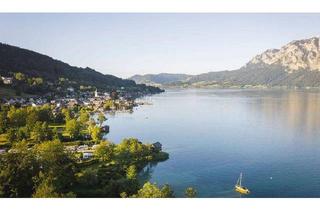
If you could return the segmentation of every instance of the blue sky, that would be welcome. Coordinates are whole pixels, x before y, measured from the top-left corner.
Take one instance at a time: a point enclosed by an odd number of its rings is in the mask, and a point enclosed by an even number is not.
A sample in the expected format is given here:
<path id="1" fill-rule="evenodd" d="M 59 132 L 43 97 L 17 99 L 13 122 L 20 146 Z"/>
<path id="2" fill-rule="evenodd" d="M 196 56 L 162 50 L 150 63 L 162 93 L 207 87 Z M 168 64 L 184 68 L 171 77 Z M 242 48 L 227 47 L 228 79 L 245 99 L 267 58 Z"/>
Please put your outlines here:
<path id="1" fill-rule="evenodd" d="M 197 74 L 211 71 L 230 70 L 239 68 L 257 54 L 269 48 L 278 48 L 292 40 L 308 38 L 320 35 L 320 27 L 316 26 L 320 19 L 320 14 L 164 14 L 132 14 L 111 13 L 107 14 L 0 14 L 0 42 L 6 43 L 36 51 L 66 62 L 72 65 L 84 67 L 88 66 L 101 72 L 126 78 L 135 74 L 156 73 L 166 72 L 171 73 L 180 73 Z"/>

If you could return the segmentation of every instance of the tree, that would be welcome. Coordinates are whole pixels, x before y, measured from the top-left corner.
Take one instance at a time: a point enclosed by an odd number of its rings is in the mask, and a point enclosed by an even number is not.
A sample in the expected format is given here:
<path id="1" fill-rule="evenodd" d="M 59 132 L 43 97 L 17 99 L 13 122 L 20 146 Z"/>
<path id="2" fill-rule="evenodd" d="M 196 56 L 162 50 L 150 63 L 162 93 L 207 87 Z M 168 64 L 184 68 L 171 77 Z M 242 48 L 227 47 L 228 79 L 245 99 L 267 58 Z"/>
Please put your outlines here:
<path id="1" fill-rule="evenodd" d="M 90 116 L 88 112 L 86 110 L 82 109 L 81 108 L 79 116 L 79 120 L 82 125 L 83 126 L 87 124 L 88 124 L 89 120 L 90 120 Z"/>
<path id="2" fill-rule="evenodd" d="M 79 137 L 80 135 L 80 131 L 81 127 L 79 122 L 78 121 L 74 119 L 71 119 L 66 121 L 66 132 L 69 134 L 70 138 L 74 139 Z"/>
<path id="3" fill-rule="evenodd" d="M 74 158 L 69 153 L 65 152 L 63 144 L 58 140 L 52 141 L 46 141 L 42 143 L 35 146 L 34 151 L 41 167 L 41 173 L 43 173 L 43 177 L 50 177 L 49 184 L 53 186 L 54 191 L 60 194 L 70 192 L 71 187 L 74 185 L 75 181 L 76 164 Z M 38 179 L 37 178 L 38 183 L 44 181 L 40 175 Z"/>
<path id="4" fill-rule="evenodd" d="M 103 113 L 101 113 L 103 112 L 99 113 L 98 117 L 98 121 L 100 125 L 100 128 L 102 126 L 103 122 L 107 120 L 107 119 Z"/>
<path id="5" fill-rule="evenodd" d="M 14 76 L 16 80 L 22 81 L 26 79 L 26 77 L 23 73 L 17 72 L 19 73 L 15 73 Z"/>
<path id="6" fill-rule="evenodd" d="M 18 129 L 16 133 L 16 140 L 17 140 L 19 141 L 28 139 L 28 131 L 26 127 L 22 127 L 18 128 Z"/>
<path id="7" fill-rule="evenodd" d="M 48 126 L 46 122 L 42 123 L 39 121 L 37 121 L 34 126 L 30 136 L 31 138 L 32 139 L 38 142 L 40 142 L 46 140 L 51 140 L 52 138 L 52 133 Z"/>
<path id="8" fill-rule="evenodd" d="M 190 187 L 188 187 L 185 191 L 185 196 L 188 198 L 195 198 L 197 194 L 197 192 L 194 188 Z"/>
<path id="9" fill-rule="evenodd" d="M 174 198 L 175 196 L 174 197 L 174 192 L 170 186 L 171 185 L 165 184 L 161 189 L 162 196 L 165 198 Z"/>
<path id="10" fill-rule="evenodd" d="M 7 131 L 6 136 L 6 140 L 11 143 L 13 143 L 17 141 L 17 130 L 14 128 L 9 128 Z"/>
<path id="11" fill-rule="evenodd" d="M 138 190 L 138 193 L 132 197 L 145 198 L 163 198 L 163 195 L 161 191 L 155 184 L 151 184 L 150 182 L 146 182 L 140 190 Z"/>
<path id="12" fill-rule="evenodd" d="M 123 198 L 127 198 L 128 196 L 126 192 L 122 192 L 121 194 L 120 192 L 120 197 Z"/>
<path id="13" fill-rule="evenodd" d="M 73 116 L 70 109 L 65 108 L 63 109 L 62 110 L 62 114 L 64 115 L 65 121 L 67 121 L 71 120 Z"/>
<path id="14" fill-rule="evenodd" d="M 40 171 L 40 175 L 41 179 L 43 179 L 39 185 L 36 188 L 35 192 L 32 196 L 32 197 L 37 198 L 57 198 L 62 197 L 56 191 L 54 187 L 52 182 L 52 178 L 50 177 L 46 178 L 42 177 L 44 176 Z"/>
<path id="15" fill-rule="evenodd" d="M 142 160 L 146 158 L 147 156 L 151 154 L 151 147 L 148 147 L 148 146 L 141 143 L 138 139 L 132 138 L 125 138 L 127 139 L 123 139 L 121 143 L 117 145 L 116 150 L 117 155 L 119 160 L 125 164 L 127 162 Z"/>
<path id="16" fill-rule="evenodd" d="M 1 111 L 0 114 L 0 134 L 4 133 L 7 129 L 8 128 L 8 124 L 7 113 L 5 111 Z"/>
<path id="17" fill-rule="evenodd" d="M 34 178 L 39 172 L 40 168 L 32 149 L 30 151 L 26 141 L 22 141 L 13 145 L 10 151 L 5 153 L 0 156 L 0 184 L 3 197 L 29 197 L 32 195 L 34 187 Z"/>
<path id="18" fill-rule="evenodd" d="M 60 140 L 61 139 L 61 135 L 58 131 L 57 127 L 54 127 L 52 130 L 52 139 L 55 140 Z"/>
<path id="19" fill-rule="evenodd" d="M 95 125 L 91 127 L 90 126 L 89 130 L 92 140 L 97 141 L 101 140 L 102 137 L 101 133 L 102 135 L 101 131 L 101 128 Z"/>
<path id="20" fill-rule="evenodd" d="M 37 109 L 38 118 L 40 121 L 45 122 L 49 122 L 53 119 L 51 107 L 48 105 L 43 105 L 38 111 Z"/>
<path id="21" fill-rule="evenodd" d="M 112 159 L 113 155 L 114 145 L 110 142 L 106 140 L 104 141 L 102 141 L 97 147 L 94 152 L 95 156 L 102 161 L 110 161 Z"/>
<path id="22" fill-rule="evenodd" d="M 38 114 L 36 110 L 31 110 L 28 114 L 26 118 L 26 125 L 29 130 L 32 130 L 35 125 L 38 120 L 39 122 L 39 119 Z"/>
<path id="23" fill-rule="evenodd" d="M 114 103 L 112 99 L 109 99 L 105 101 L 103 106 L 104 110 L 109 111 L 107 110 L 111 110 L 111 109 L 114 105 Z"/>
<path id="24" fill-rule="evenodd" d="M 42 127 L 41 127 L 45 135 L 44 134 L 44 139 L 42 140 L 52 140 L 52 131 L 49 127 L 47 122 L 43 122 L 42 125 Z"/>
<path id="25" fill-rule="evenodd" d="M 43 173 L 40 172 L 39 175 L 40 182 L 36 188 L 34 193 L 32 196 L 32 197 L 37 198 L 69 198 L 76 197 L 76 195 L 72 192 L 64 193 L 58 193 L 55 188 L 53 183 L 53 177 L 50 176 L 50 175 L 47 177 L 45 177 Z"/>
<path id="26" fill-rule="evenodd" d="M 43 79 L 40 77 L 35 77 L 37 78 L 33 77 L 32 80 L 32 85 L 37 86 L 44 84 L 43 83 Z"/>
<path id="27" fill-rule="evenodd" d="M 132 165 L 128 167 L 126 173 L 127 180 L 128 179 L 136 179 L 137 175 L 137 170 L 135 165 Z"/>
<path id="28" fill-rule="evenodd" d="M 30 138 L 38 142 L 42 141 L 43 140 L 45 135 L 42 129 L 42 127 L 41 122 L 37 121 L 33 126 L 33 128 L 30 134 Z"/>
<path id="29" fill-rule="evenodd" d="M 9 120 L 10 125 L 16 127 L 20 127 L 25 125 L 26 123 L 27 112 L 26 109 L 22 108 L 16 109 L 13 105 L 8 112 L 7 116 Z"/>

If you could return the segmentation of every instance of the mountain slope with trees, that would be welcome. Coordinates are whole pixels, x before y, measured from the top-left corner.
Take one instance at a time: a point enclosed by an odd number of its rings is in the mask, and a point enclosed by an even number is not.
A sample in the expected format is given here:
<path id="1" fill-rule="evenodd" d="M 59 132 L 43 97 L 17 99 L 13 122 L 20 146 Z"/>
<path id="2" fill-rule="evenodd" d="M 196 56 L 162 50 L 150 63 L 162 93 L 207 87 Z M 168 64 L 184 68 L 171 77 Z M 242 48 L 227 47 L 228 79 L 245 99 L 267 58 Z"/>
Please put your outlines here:
<path id="1" fill-rule="evenodd" d="M 181 81 L 185 81 L 191 78 L 192 76 L 193 75 L 181 74 L 175 74 L 165 73 L 162 73 L 158 74 L 151 74 L 139 75 L 135 75 L 129 78 L 130 79 L 135 81 L 136 83 L 141 84 L 157 85 L 161 85 L 168 84 Z"/>
<path id="2" fill-rule="evenodd" d="M 93 86 L 99 89 L 108 91 L 108 90 L 124 88 L 128 91 L 139 91 L 149 93 L 156 93 L 162 91 L 158 88 L 152 87 L 148 87 L 144 85 L 138 85 L 133 81 L 119 78 L 112 75 L 105 75 L 90 68 L 81 68 L 73 66 L 45 55 L 40 54 L 36 52 L 5 44 L 0 43 L 0 76 L 13 76 L 14 73 L 21 73 L 31 78 L 40 78 L 46 81 L 53 82 L 57 81 L 62 78 L 67 79 L 80 85 L 89 86 Z"/>

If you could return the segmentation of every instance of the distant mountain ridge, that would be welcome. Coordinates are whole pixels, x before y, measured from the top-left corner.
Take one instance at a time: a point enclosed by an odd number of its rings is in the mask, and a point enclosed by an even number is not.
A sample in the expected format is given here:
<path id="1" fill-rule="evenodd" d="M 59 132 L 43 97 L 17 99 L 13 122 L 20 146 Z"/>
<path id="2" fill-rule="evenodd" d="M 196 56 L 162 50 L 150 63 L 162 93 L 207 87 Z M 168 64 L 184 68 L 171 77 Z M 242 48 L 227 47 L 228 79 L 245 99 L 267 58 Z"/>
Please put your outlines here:
<path id="1" fill-rule="evenodd" d="M 213 72 L 206 73 L 188 77 L 186 80 L 161 83 L 162 86 L 205 87 L 250 87 L 254 86 L 273 87 L 296 87 L 300 88 L 313 87 L 320 88 L 320 54 L 319 37 L 311 37 L 313 38 L 293 41 L 285 45 L 279 49 L 270 49 L 254 57 L 246 64 L 238 70 Z"/>
<path id="2" fill-rule="evenodd" d="M 99 89 L 107 90 L 116 89 L 123 87 L 130 89 L 133 91 L 160 92 L 160 88 L 151 87 L 147 87 L 144 85 L 137 85 L 133 80 L 122 79 L 112 75 L 105 75 L 88 67 L 86 68 L 75 67 L 63 62 L 50 57 L 30 50 L 24 49 L 6 44 L 0 43 L 0 72 L 1 76 L 9 76 L 15 73 L 19 72 L 31 77 L 41 77 L 48 81 L 56 81 L 60 78 L 63 77 L 76 82 L 80 85 L 88 85 L 96 87 Z"/>
<path id="3" fill-rule="evenodd" d="M 192 77 L 192 75 L 182 74 L 175 74 L 165 73 L 162 73 L 158 74 L 152 74 L 138 75 L 138 74 L 131 77 L 128 79 L 134 80 L 136 83 L 141 84 L 146 84 L 158 86 L 182 81 L 186 81 Z"/>

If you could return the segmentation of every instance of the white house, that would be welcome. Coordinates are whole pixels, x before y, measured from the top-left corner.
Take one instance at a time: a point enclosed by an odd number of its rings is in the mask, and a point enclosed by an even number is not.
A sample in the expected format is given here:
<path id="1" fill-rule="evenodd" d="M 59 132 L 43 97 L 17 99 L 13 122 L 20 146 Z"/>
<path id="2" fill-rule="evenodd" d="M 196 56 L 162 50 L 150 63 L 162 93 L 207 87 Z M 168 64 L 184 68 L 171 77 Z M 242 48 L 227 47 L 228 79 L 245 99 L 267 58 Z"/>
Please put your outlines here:
<path id="1" fill-rule="evenodd" d="M 69 87 L 66 89 L 70 92 L 74 92 L 74 88 L 73 87 Z"/>
<path id="2" fill-rule="evenodd" d="M 12 84 L 13 80 L 13 78 L 11 77 L 1 77 L 2 80 L 4 84 Z"/>
<path id="3" fill-rule="evenodd" d="M 89 146 L 87 145 L 80 145 L 79 147 L 78 145 L 77 151 L 82 152 L 89 149 Z"/>
<path id="4" fill-rule="evenodd" d="M 87 152 L 83 152 L 83 159 L 89 159 L 93 157 L 93 152 L 89 151 L 85 151 Z"/>

